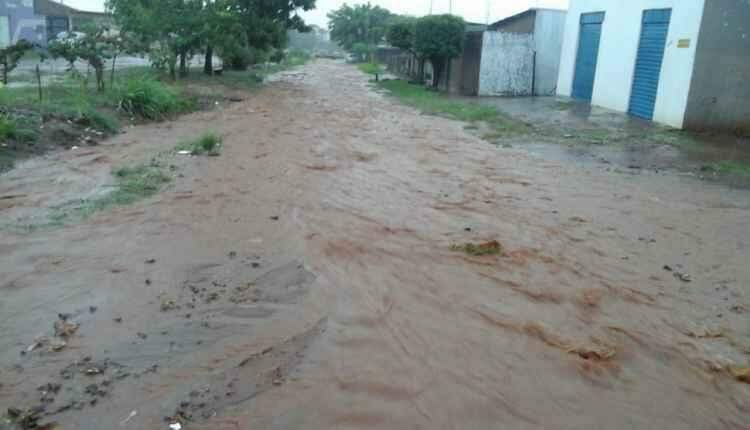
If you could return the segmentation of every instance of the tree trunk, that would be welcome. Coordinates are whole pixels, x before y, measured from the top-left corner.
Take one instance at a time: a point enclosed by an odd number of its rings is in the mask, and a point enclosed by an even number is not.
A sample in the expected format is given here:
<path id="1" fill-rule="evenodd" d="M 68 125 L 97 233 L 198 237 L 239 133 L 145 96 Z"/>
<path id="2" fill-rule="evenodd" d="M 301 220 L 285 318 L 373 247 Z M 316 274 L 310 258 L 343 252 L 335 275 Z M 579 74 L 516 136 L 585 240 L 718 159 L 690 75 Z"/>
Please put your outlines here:
<path id="1" fill-rule="evenodd" d="M 180 61 L 179 69 L 180 77 L 182 78 L 187 77 L 188 73 L 187 66 L 187 53 L 182 51 L 179 55 L 179 63 Z"/>
<path id="2" fill-rule="evenodd" d="M 423 58 L 419 58 L 418 61 L 417 81 L 419 84 L 423 84 L 424 82 L 425 66 L 425 59 Z"/>
<path id="3" fill-rule="evenodd" d="M 8 66 L 7 62 L 3 62 L 2 65 L 3 68 L 2 73 L 2 83 L 5 85 L 9 84 L 8 83 Z"/>
<path id="4" fill-rule="evenodd" d="M 115 74 L 115 70 L 116 64 L 117 55 L 113 55 L 113 60 L 111 72 L 111 79 L 110 86 L 113 87 L 114 87 Z"/>
<path id="5" fill-rule="evenodd" d="M 102 92 L 105 90 L 104 71 L 104 66 L 102 63 L 102 65 L 95 68 L 95 75 L 97 83 L 97 91 Z"/>
<path id="6" fill-rule="evenodd" d="M 204 66 L 204 73 L 210 76 L 214 75 L 213 74 L 213 66 L 212 62 L 213 56 L 213 49 L 211 45 L 208 45 L 206 48 Z"/>
<path id="7" fill-rule="evenodd" d="M 444 66 L 444 62 L 440 59 L 431 59 L 430 61 L 432 65 L 433 69 L 433 74 L 432 78 L 433 78 L 432 86 L 434 89 L 438 89 Z"/>

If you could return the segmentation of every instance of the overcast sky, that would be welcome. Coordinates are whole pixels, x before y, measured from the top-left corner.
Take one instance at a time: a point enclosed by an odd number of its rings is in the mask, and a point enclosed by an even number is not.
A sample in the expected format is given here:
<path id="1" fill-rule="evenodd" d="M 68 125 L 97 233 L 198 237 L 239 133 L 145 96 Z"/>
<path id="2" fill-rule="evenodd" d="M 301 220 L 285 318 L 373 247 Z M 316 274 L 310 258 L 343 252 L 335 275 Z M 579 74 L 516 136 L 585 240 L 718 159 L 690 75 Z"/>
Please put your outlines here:
<path id="1" fill-rule="evenodd" d="M 495 21 L 532 7 L 567 8 L 568 0 L 453 0 L 453 13 L 464 17 L 467 21 L 478 22 L 485 22 L 487 13 L 487 1 L 490 5 L 490 21 Z M 431 1 L 434 13 L 448 13 L 452 0 L 371 0 L 372 4 L 384 7 L 395 13 L 419 16 L 429 14 Z M 308 23 L 323 26 L 327 24 L 326 14 L 330 11 L 337 8 L 343 4 L 345 0 L 317 0 L 317 10 L 303 14 Z M 65 4 L 84 10 L 101 11 L 104 7 L 104 0 L 64 0 Z M 349 4 L 364 3 L 363 1 L 348 1 Z"/>

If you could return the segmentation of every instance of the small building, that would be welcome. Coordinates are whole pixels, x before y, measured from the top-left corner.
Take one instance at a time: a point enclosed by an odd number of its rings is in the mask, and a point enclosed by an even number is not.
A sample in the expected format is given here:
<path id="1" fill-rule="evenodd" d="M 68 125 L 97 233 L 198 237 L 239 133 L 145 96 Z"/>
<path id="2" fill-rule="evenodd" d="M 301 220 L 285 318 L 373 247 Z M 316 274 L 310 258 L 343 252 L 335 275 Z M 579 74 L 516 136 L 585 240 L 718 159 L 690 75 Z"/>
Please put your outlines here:
<path id="1" fill-rule="evenodd" d="M 595 105 L 628 113 L 633 116 L 662 123 L 679 128 L 708 129 L 750 130 L 750 2 L 733 0 L 631 0 L 625 3 L 606 0 L 571 0 L 566 25 L 558 83 L 558 94 L 590 102 Z"/>
<path id="2" fill-rule="evenodd" d="M 567 11 L 553 9 L 533 8 L 519 14 L 506 18 L 491 25 L 483 34 L 481 45 L 481 62 L 478 79 L 478 96 L 537 96 L 554 95 L 556 91 L 560 58 Z"/>
<path id="3" fill-rule="evenodd" d="M 52 0 L 0 0 L 0 48 L 15 43 L 22 39 L 45 47 L 47 42 L 63 31 L 78 31 L 85 25 L 89 23 L 103 23 L 112 24 L 112 17 L 105 13 L 81 11 Z"/>

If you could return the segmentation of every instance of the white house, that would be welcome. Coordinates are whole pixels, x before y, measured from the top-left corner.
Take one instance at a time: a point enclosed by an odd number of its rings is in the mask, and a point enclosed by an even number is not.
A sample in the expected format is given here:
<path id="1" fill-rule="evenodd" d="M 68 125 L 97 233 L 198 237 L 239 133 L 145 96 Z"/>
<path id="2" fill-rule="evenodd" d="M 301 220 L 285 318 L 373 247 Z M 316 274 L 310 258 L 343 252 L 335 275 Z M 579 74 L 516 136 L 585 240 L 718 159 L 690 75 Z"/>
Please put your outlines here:
<path id="1" fill-rule="evenodd" d="M 558 94 L 589 101 L 593 104 L 680 128 L 722 128 L 750 130 L 750 1 L 726 0 L 570 0 L 562 51 L 557 89 Z"/>

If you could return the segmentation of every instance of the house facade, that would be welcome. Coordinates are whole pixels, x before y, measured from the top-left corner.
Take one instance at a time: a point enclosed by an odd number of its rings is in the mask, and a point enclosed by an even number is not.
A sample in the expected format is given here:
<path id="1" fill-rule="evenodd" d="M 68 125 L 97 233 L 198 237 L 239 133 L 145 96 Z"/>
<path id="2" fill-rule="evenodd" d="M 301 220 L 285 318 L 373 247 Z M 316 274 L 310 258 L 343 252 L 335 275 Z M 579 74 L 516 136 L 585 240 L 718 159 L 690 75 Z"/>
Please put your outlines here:
<path id="1" fill-rule="evenodd" d="M 478 89 L 478 96 L 542 96 L 555 94 L 558 80 L 558 71 L 566 19 L 566 11 L 560 10 L 534 8 L 494 23 L 483 33 Z"/>
<path id="2" fill-rule="evenodd" d="M 15 43 L 22 39 L 45 47 L 47 42 L 62 31 L 78 31 L 85 25 L 91 23 L 113 23 L 110 15 L 102 13 L 81 11 L 51 0 L 1 0 L 0 5 L 0 48 Z"/>
<path id="3" fill-rule="evenodd" d="M 733 0 L 632 0 L 626 3 L 603 0 L 571 0 L 565 29 L 558 83 L 558 94 L 590 102 L 596 105 L 628 113 L 635 117 L 651 120 L 679 128 L 706 129 L 731 129 L 750 130 L 750 2 Z"/>

